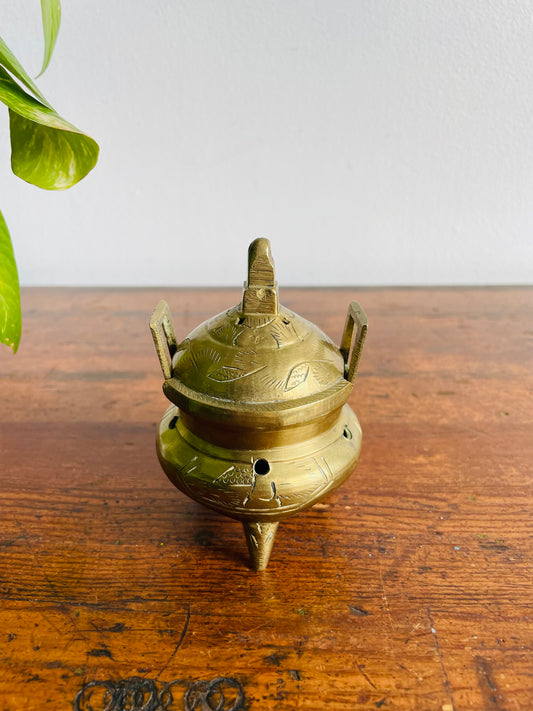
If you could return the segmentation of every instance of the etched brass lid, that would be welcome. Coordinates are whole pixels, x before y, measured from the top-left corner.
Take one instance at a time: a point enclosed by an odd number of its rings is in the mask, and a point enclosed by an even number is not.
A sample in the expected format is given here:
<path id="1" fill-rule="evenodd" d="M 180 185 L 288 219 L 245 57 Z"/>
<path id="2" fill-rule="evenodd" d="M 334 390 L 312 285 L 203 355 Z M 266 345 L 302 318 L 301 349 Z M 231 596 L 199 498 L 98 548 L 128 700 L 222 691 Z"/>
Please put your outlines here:
<path id="1" fill-rule="evenodd" d="M 248 256 L 248 280 L 245 284 L 241 303 L 202 323 L 179 344 L 165 331 L 171 357 L 163 389 L 168 398 L 186 412 L 221 419 L 248 427 L 265 426 L 286 426 L 322 416 L 345 403 L 353 385 L 345 367 L 346 358 L 341 351 L 318 327 L 279 304 L 269 240 L 257 239 L 250 246 Z M 165 324 L 165 314 L 154 314 L 154 318 Z"/>

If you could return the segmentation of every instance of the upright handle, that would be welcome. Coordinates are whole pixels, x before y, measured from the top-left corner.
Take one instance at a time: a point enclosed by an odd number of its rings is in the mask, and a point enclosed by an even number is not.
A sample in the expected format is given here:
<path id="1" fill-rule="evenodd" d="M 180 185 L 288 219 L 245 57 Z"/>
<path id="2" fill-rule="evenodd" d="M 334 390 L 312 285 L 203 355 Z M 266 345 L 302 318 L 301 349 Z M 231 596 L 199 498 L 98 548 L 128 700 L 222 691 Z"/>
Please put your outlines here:
<path id="1" fill-rule="evenodd" d="M 367 318 L 365 313 L 359 304 L 355 301 L 350 303 L 340 348 L 341 355 L 343 356 L 345 367 L 345 378 L 353 383 L 355 379 L 367 330 Z M 353 337 L 355 324 L 357 328 L 355 339 Z"/>
<path id="2" fill-rule="evenodd" d="M 157 304 L 150 320 L 150 328 L 153 338 L 155 347 L 165 379 L 167 380 L 172 377 L 172 359 L 177 350 L 177 341 L 175 336 L 169 307 L 166 301 L 162 300 Z"/>

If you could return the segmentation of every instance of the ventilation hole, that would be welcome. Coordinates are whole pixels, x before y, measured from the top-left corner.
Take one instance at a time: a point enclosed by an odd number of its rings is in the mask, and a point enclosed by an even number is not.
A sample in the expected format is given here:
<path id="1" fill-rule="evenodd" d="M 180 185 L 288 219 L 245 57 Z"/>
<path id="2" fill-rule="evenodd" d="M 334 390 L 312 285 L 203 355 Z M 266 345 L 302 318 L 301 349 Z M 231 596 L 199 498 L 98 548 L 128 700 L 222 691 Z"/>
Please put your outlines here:
<path id="1" fill-rule="evenodd" d="M 178 416 L 174 416 L 169 423 L 168 427 L 170 428 L 168 429 L 174 429 L 178 420 Z"/>
<path id="2" fill-rule="evenodd" d="M 264 475 L 268 474 L 270 470 L 270 466 L 267 460 L 262 458 L 255 461 L 253 467 L 255 474 L 260 475 Z"/>
<path id="3" fill-rule="evenodd" d="M 343 432 L 343 436 L 348 439 L 352 439 L 352 434 L 348 427 L 346 426 L 345 425 Z"/>
<path id="4" fill-rule="evenodd" d="M 290 320 L 288 318 L 284 317 L 282 320 L 282 321 L 285 325 L 289 325 L 290 324 Z"/>
<path id="5" fill-rule="evenodd" d="M 246 317 L 242 316 L 236 321 L 237 325 L 242 325 L 244 322 Z"/>

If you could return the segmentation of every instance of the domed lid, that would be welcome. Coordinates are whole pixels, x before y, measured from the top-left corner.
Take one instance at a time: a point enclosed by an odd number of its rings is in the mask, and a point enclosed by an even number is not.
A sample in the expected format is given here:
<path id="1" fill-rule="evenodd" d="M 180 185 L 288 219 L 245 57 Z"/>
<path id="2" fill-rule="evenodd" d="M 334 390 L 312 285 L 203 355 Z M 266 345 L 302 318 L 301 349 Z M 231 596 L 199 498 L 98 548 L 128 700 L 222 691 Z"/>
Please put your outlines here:
<path id="1" fill-rule="evenodd" d="M 250 245 L 248 259 L 248 280 L 245 284 L 241 303 L 206 321 L 195 329 L 178 345 L 174 339 L 169 315 L 164 317 L 165 303 L 159 304 L 160 314 L 155 313 L 152 322 L 159 320 L 163 325 L 171 356 L 164 391 L 168 398 L 186 412 L 246 427 L 280 427 L 294 425 L 325 414 L 341 406 L 347 399 L 352 387 L 353 377 L 349 378 L 345 363 L 348 353 L 343 353 L 318 327 L 279 304 L 269 240 L 257 239 Z"/>

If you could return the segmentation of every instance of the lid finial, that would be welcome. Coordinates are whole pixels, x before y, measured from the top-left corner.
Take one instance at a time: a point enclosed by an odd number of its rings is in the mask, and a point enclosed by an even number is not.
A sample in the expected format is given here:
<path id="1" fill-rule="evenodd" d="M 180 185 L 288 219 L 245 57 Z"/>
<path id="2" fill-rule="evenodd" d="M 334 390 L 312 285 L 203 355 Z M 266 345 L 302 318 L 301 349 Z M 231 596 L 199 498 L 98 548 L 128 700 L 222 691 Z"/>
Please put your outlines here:
<path id="1" fill-rule="evenodd" d="M 275 280 L 273 259 L 271 255 L 269 239 L 259 238 L 251 243 L 248 252 L 248 280 L 245 284 L 242 301 L 242 311 L 244 315 L 253 315 L 278 314 L 278 301 L 277 284 Z"/>

